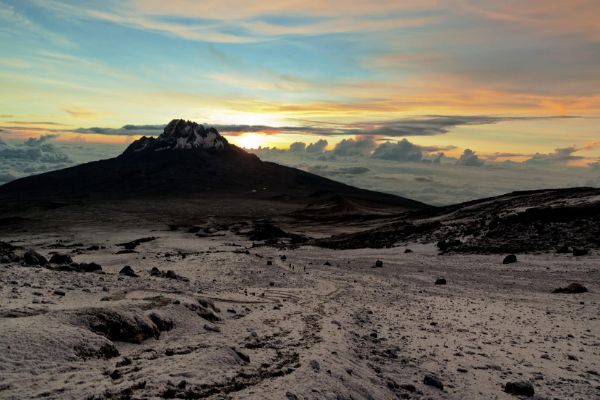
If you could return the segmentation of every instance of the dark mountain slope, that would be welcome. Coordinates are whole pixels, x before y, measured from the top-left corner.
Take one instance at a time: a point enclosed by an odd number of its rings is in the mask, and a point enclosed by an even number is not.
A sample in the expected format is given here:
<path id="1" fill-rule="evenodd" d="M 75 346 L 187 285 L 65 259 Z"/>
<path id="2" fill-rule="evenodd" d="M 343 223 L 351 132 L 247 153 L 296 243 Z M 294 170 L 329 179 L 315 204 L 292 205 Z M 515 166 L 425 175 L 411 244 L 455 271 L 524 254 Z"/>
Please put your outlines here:
<path id="1" fill-rule="evenodd" d="M 347 199 L 368 205 L 413 209 L 428 208 L 425 204 L 393 195 L 360 189 L 296 169 L 262 161 L 257 157 L 231 144 L 213 128 L 207 128 L 192 122 L 181 120 L 172 120 L 159 138 L 142 138 L 134 142 L 119 157 L 89 163 L 12 181 L 0 187 L 0 200 L 24 202 L 118 199 L 141 199 L 151 196 L 167 197 L 205 194 L 266 199 L 284 197 L 292 201 L 307 198 L 316 192 L 342 195 Z"/>
<path id="2" fill-rule="evenodd" d="M 399 244 L 416 241 L 437 243 L 441 251 L 492 253 L 543 251 L 555 249 L 600 248 L 600 189 L 590 188 L 570 188 L 515 192 L 500 196 L 434 209 L 412 212 L 398 220 L 384 226 L 357 233 L 336 236 L 318 241 L 321 246 L 335 248 L 388 247 Z"/>

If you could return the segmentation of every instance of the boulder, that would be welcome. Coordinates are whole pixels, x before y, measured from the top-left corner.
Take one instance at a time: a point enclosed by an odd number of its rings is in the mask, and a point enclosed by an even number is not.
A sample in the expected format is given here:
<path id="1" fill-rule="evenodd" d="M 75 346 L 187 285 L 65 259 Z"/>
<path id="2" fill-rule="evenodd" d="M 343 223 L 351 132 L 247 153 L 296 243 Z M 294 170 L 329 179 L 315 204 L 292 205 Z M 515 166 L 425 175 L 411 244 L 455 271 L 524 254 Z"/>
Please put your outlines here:
<path id="1" fill-rule="evenodd" d="M 126 265 L 120 270 L 119 274 L 131 277 L 138 277 L 138 276 L 130 266 Z"/>
<path id="2" fill-rule="evenodd" d="M 48 262 L 46 258 L 40 254 L 33 250 L 29 250 L 25 252 L 23 256 L 23 260 L 24 264 L 34 266 L 39 266 L 48 264 Z"/>
<path id="3" fill-rule="evenodd" d="M 505 384 L 504 392 L 517 396 L 525 396 L 530 397 L 534 395 L 534 389 L 532 384 L 528 382 L 516 381 L 518 382 L 509 382 Z"/>
<path id="4" fill-rule="evenodd" d="M 441 277 L 439 278 L 437 278 L 435 282 L 435 285 L 446 285 L 447 282 L 445 278 Z"/>
<path id="5" fill-rule="evenodd" d="M 50 258 L 49 262 L 53 264 L 72 264 L 73 262 L 72 257 L 66 254 L 54 253 Z"/>
<path id="6" fill-rule="evenodd" d="M 425 385 L 434 387 L 442 391 L 444 387 L 443 384 L 439 378 L 433 375 L 429 374 L 428 374 L 424 376 L 423 382 Z"/>
<path id="7" fill-rule="evenodd" d="M 515 263 L 517 262 L 517 258 L 516 255 L 512 254 L 508 255 L 503 259 L 503 264 L 508 264 Z"/>
<path id="8" fill-rule="evenodd" d="M 561 293 L 572 294 L 583 293 L 588 292 L 588 289 L 584 286 L 578 283 L 572 283 L 568 285 L 568 286 L 560 288 L 554 289 L 552 293 Z"/>

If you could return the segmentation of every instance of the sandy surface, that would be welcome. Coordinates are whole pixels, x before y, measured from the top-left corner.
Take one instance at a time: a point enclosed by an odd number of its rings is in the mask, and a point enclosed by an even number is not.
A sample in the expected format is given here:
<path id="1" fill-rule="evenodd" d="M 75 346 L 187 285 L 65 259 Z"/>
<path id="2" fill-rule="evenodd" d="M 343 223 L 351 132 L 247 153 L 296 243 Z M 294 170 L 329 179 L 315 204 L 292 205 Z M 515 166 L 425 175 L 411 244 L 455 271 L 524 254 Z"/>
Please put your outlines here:
<path id="1" fill-rule="evenodd" d="M 0 263 L 0 399 L 37 398 L 75 399 L 94 398 L 333 399 L 515 399 L 503 390 L 507 381 L 530 381 L 538 399 L 587 399 L 600 398 L 600 253 L 578 258 L 561 254 L 518 255 L 519 263 L 504 266 L 500 255 L 438 255 L 432 246 L 412 244 L 413 253 L 404 253 L 405 248 L 336 251 L 305 246 L 292 250 L 253 246 L 248 239 L 221 231 L 204 238 L 183 231 L 86 229 L 65 234 L 9 235 L 1 239 L 33 249 L 48 257 L 52 251 L 70 254 L 76 262 L 101 263 L 104 274 L 60 271 Z M 125 319 L 151 323 L 156 315 L 174 326 L 134 344 L 110 339 L 90 328 L 89 317 L 99 310 L 113 312 Z M 572 282 L 583 283 L 591 292 L 580 294 L 551 294 L 552 290 Z M 152 235 L 158 239 L 138 245 L 136 253 L 115 254 L 124 248 L 116 244 Z M 188 278 L 189 282 L 149 275 L 152 266 Z M 443 385 L 443 390 L 422 383 L 426 374 L 435 375 Z M 118 271 L 129 264 L 140 277 L 121 276 Z M 201 306 L 198 299 L 214 301 L 217 311 Z M 437 277 L 445 277 L 447 285 L 434 285 Z M 119 352 L 118 356 L 106 351 L 111 345 Z M 383 268 L 372 268 L 378 259 L 383 261 Z M 208 309 L 218 320 L 203 316 Z M 86 250 L 91 245 L 101 246 L 100 250 Z M 57 242 L 66 248 L 55 249 Z"/>

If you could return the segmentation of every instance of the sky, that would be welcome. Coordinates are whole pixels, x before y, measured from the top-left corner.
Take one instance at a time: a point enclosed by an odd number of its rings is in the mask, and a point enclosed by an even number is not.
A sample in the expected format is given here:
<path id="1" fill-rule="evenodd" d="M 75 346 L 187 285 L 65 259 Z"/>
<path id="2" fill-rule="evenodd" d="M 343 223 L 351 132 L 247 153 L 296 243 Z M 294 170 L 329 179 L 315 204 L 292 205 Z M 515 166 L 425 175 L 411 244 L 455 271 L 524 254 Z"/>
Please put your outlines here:
<path id="1" fill-rule="evenodd" d="M 262 157 L 369 188 L 413 196 L 436 204 L 460 201 L 517 189 L 574 185 L 600 185 L 600 4 L 595 0 L 554 1 L 422 0 L 257 1 L 129 0 L 78 1 L 62 0 L 0 0 L 0 183 L 23 176 L 119 154 L 127 144 L 143 135 L 157 135 L 172 118 L 185 118 L 217 127 L 233 143 L 253 150 Z M 342 173 L 339 169 L 364 168 L 358 173 Z M 442 184 L 448 186 L 443 193 L 437 191 Z"/>

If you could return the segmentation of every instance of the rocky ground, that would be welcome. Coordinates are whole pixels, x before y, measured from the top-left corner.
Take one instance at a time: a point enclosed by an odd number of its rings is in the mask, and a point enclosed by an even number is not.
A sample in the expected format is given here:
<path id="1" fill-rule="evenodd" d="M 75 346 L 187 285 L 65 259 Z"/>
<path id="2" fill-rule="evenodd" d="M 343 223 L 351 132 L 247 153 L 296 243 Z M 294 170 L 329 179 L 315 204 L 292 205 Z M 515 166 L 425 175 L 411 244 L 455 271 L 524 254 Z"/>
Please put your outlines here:
<path id="1" fill-rule="evenodd" d="M 0 239 L 9 244 L 0 249 L 0 398 L 105 399 L 188 398 L 237 399 L 516 399 L 506 390 L 529 395 L 531 387 L 539 399 L 590 399 L 600 397 L 600 254 L 594 251 L 582 257 L 557 253 L 517 254 L 517 263 L 503 264 L 501 255 L 439 254 L 434 245 L 412 244 L 384 249 L 333 250 L 307 246 L 290 249 L 255 245 L 249 238 L 219 228 L 196 230 L 174 228 L 118 230 L 96 227 L 63 233 L 6 234 Z M 576 281 L 589 290 L 583 293 L 551 293 Z"/>

